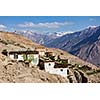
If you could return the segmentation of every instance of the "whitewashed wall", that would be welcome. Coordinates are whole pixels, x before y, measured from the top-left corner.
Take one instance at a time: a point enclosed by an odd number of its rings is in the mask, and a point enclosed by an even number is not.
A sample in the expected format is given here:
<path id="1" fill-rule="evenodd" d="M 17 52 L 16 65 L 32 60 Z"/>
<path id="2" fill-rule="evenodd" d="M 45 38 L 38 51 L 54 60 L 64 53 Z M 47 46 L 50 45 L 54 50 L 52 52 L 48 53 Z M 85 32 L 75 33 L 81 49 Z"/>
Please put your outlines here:
<path id="1" fill-rule="evenodd" d="M 67 77 L 67 72 L 68 68 L 54 68 L 55 64 L 54 62 L 49 62 L 44 64 L 45 70 L 47 72 L 52 73 L 50 74 L 55 74 L 60 75 L 64 77 Z M 49 64 L 50 64 L 50 65 L 49 66 Z"/>
<path id="2" fill-rule="evenodd" d="M 67 77 L 67 68 L 58 68 L 51 70 L 50 73 L 56 74 L 60 75 L 64 77 Z M 62 71 L 61 72 L 61 70 L 62 70 Z"/>
<path id="3" fill-rule="evenodd" d="M 67 77 L 67 70 L 69 69 L 65 68 L 53 68 L 51 69 L 46 69 L 46 71 L 52 74 L 55 74 L 60 75 L 64 77 Z M 62 71 L 61 72 L 61 70 L 62 70 Z"/>
<path id="4" fill-rule="evenodd" d="M 46 71 L 48 71 L 54 68 L 55 64 L 55 62 L 45 62 L 44 65 Z"/>
<path id="5" fill-rule="evenodd" d="M 23 61 L 24 59 L 23 60 L 23 55 L 18 55 L 18 59 L 14 59 L 14 55 L 13 54 L 8 56 L 13 60 L 18 60 L 16 61 L 21 60 Z"/>
<path id="6" fill-rule="evenodd" d="M 14 55 L 9 55 L 9 56 L 13 61 L 14 59 Z"/>
<path id="7" fill-rule="evenodd" d="M 33 55 L 34 59 L 31 63 L 34 65 L 38 65 L 39 61 L 39 54 L 35 54 Z M 24 55 L 18 55 L 18 59 L 14 59 L 14 55 L 9 55 L 9 57 L 13 60 L 15 60 L 20 61 L 18 60 L 24 61 L 23 56 Z"/>
<path id="8" fill-rule="evenodd" d="M 39 63 L 39 54 L 34 54 L 33 57 L 34 55 L 34 60 L 31 62 L 33 66 L 34 65 L 38 65 Z"/>
<path id="9" fill-rule="evenodd" d="M 24 61 L 23 56 L 24 55 L 18 55 L 18 59 L 16 60 L 20 60 Z"/>
<path id="10" fill-rule="evenodd" d="M 39 51 L 39 55 L 41 56 L 45 56 L 45 52 L 43 51 Z"/>

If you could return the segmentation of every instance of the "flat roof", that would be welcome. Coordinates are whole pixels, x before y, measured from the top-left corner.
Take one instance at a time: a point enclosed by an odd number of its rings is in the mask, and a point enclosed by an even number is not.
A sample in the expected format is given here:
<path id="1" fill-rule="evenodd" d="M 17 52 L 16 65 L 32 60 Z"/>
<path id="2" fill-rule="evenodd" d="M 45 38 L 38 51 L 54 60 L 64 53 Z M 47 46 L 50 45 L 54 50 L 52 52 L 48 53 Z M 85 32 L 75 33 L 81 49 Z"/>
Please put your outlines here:
<path id="1" fill-rule="evenodd" d="M 54 69 L 55 68 L 67 68 L 67 65 L 59 63 L 55 63 Z"/>
<path id="2" fill-rule="evenodd" d="M 45 47 L 43 46 L 37 46 L 36 49 L 45 49 Z"/>
<path id="3" fill-rule="evenodd" d="M 52 52 L 45 52 L 48 53 L 54 53 Z"/>
<path id="4" fill-rule="evenodd" d="M 42 58 L 39 60 L 45 63 L 54 62 L 56 62 L 48 59 L 45 59 Z"/>
<path id="5" fill-rule="evenodd" d="M 55 61 L 51 61 L 47 60 L 49 61 L 43 61 L 46 63 L 53 62 Z"/>
<path id="6" fill-rule="evenodd" d="M 10 51 L 9 54 L 39 54 L 39 52 L 37 51 Z"/>
<path id="7" fill-rule="evenodd" d="M 60 60 L 66 61 L 70 60 L 68 59 L 62 59 Z"/>

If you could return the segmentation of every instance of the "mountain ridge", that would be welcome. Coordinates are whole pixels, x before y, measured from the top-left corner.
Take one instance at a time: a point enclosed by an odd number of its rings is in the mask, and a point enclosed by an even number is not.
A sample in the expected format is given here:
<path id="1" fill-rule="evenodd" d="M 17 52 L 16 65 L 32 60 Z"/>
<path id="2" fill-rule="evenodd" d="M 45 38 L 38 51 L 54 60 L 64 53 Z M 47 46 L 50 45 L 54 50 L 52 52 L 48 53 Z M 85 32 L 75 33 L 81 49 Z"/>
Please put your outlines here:
<path id="1" fill-rule="evenodd" d="M 13 33 L 19 34 L 26 37 L 34 42 L 36 42 L 36 43 L 44 45 L 46 43 L 48 43 L 54 40 L 55 39 L 60 37 L 66 34 L 69 34 L 71 32 L 55 32 L 49 33 L 51 32 L 42 33 L 36 32 L 29 30 L 25 31 L 16 31 Z"/>
<path id="2" fill-rule="evenodd" d="M 100 55 L 99 51 L 100 53 L 100 26 L 96 26 L 98 27 L 89 27 L 81 31 L 75 32 L 71 34 L 62 36 L 62 37 L 56 39 L 50 43 L 48 44 L 46 44 L 46 46 L 51 47 L 59 48 L 63 50 L 67 51 L 72 54 L 74 54 L 74 55 L 79 57 L 84 60 L 96 65 L 96 66 L 100 66 L 100 63 L 97 62 L 100 62 L 100 58 L 97 56 Z M 90 55 L 95 54 L 92 56 Z M 95 58 L 95 59 L 93 58 L 94 56 Z M 98 52 L 95 52 L 96 51 Z"/>

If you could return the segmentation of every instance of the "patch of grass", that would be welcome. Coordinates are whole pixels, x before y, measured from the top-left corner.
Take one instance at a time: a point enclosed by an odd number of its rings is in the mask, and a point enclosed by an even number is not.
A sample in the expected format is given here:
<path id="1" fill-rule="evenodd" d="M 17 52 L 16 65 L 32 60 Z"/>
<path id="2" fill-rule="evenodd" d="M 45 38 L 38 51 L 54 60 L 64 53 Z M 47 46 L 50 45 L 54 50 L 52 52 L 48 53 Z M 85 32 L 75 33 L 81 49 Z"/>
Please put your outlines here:
<path id="1" fill-rule="evenodd" d="M 7 49 L 4 49 L 2 52 L 3 55 L 7 56 L 8 54 Z"/>
<path id="2" fill-rule="evenodd" d="M 100 73 L 100 70 L 94 70 L 92 71 L 87 73 L 87 75 L 91 75 Z"/>
<path id="3" fill-rule="evenodd" d="M 55 61 L 54 56 L 49 56 L 49 60 L 50 59 Z"/>
<path id="4" fill-rule="evenodd" d="M 78 69 L 85 71 L 91 70 L 91 68 L 89 66 L 85 65 L 81 67 L 78 67 Z"/>
<path id="5" fill-rule="evenodd" d="M 0 39 L 0 42 L 3 44 L 7 45 L 9 44 L 5 41 Z"/>

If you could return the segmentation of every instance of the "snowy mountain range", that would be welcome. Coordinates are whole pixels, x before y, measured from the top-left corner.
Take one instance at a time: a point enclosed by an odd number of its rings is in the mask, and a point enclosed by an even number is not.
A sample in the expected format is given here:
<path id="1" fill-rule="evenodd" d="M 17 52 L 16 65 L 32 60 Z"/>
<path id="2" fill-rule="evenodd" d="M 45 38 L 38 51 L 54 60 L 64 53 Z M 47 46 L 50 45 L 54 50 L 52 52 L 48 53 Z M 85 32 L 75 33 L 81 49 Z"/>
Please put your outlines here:
<path id="1" fill-rule="evenodd" d="M 40 33 L 29 30 L 24 31 L 26 30 L 21 30 L 19 31 L 15 31 L 16 34 L 19 34 L 26 37 L 30 39 L 34 42 L 41 44 L 44 44 L 42 45 L 47 44 L 49 43 L 55 39 L 60 37 L 66 34 L 69 34 L 71 32 L 58 32 L 50 33 L 52 32 Z"/>
<path id="2" fill-rule="evenodd" d="M 52 41 L 48 44 L 46 44 L 46 46 L 51 47 L 59 48 L 63 50 L 67 51 L 72 54 L 73 54 L 86 61 L 96 65 L 96 66 L 100 66 L 100 26 L 91 26 L 89 27 L 88 27 L 83 30 L 75 32 L 71 34 L 67 34 Z"/>
<path id="3" fill-rule="evenodd" d="M 73 32 L 59 32 L 49 33 L 51 32 L 43 33 L 39 33 L 31 31 L 16 31 L 17 34 L 20 34 L 30 39 L 34 42 L 41 44 L 48 47 L 58 48 L 66 51 L 86 61 L 96 65 L 96 66 L 100 66 L 100 26 L 89 26 L 82 30 L 78 31 L 71 33 Z"/>

